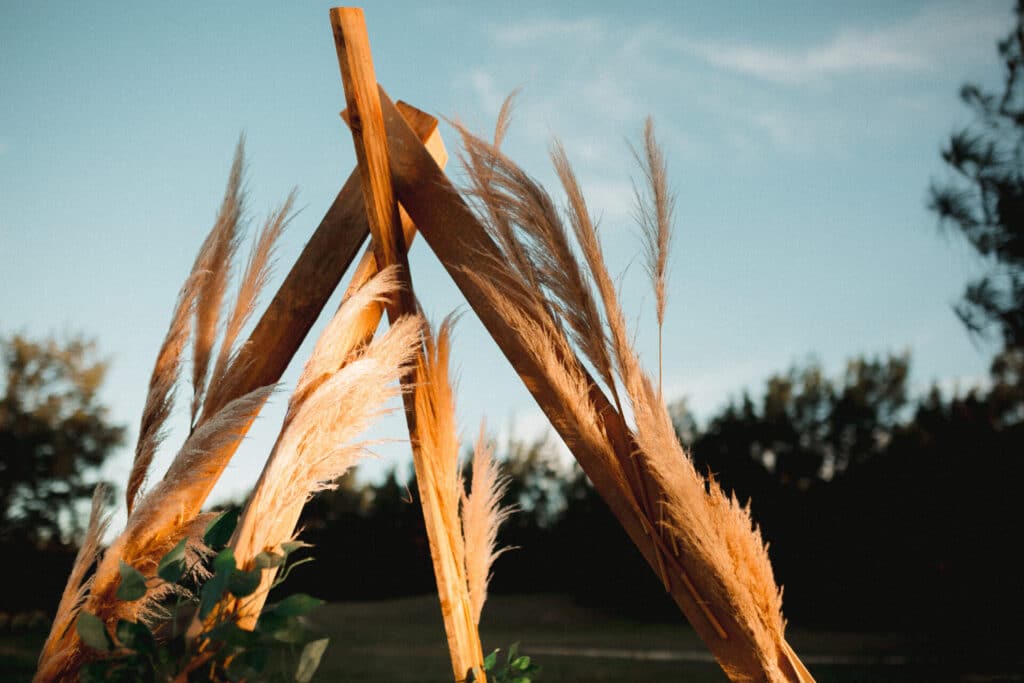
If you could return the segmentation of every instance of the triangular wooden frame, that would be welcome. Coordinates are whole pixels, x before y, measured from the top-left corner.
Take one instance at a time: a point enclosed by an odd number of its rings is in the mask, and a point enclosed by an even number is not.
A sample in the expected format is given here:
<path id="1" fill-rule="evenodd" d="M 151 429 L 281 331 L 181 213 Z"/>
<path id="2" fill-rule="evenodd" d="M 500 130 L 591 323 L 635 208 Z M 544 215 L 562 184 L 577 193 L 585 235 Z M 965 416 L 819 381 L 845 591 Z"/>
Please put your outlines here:
<path id="1" fill-rule="evenodd" d="M 382 88 L 374 93 L 372 61 L 367 72 L 345 64 L 347 57 L 369 62 L 369 48 L 361 11 L 347 10 L 361 27 L 364 54 L 354 57 L 350 39 L 339 32 L 342 10 L 335 9 L 332 18 L 359 165 L 349 177 L 241 350 L 245 360 L 233 366 L 238 372 L 226 380 L 237 395 L 277 382 L 371 231 L 378 237 L 366 250 L 353 277 L 353 287 L 373 276 L 378 262 L 407 264 L 404 250 L 419 231 L 583 469 L 630 538 L 662 580 L 668 592 L 727 673 L 733 680 L 772 680 L 738 622 L 726 610 L 714 611 L 700 596 L 709 593 L 711 578 L 702 566 L 668 546 L 647 500 L 658 500 L 662 494 L 653 478 L 635 463 L 637 447 L 626 422 L 594 381 L 589 395 L 615 451 L 621 471 L 614 473 L 581 442 L 541 367 L 537 366 L 511 320 L 489 303 L 480 282 L 501 283 L 499 250 L 443 170 L 447 157 L 434 117 L 401 102 L 394 104 Z M 777 654 L 778 669 L 787 681 L 814 681 L 793 650 L 786 643 Z M 366 336 L 372 336 L 384 311 L 377 309 L 360 322 Z M 412 309 L 412 298 L 405 298 L 388 313 L 395 316 Z M 586 371 L 577 357 L 566 360 Z M 376 175 L 370 193 L 365 180 Z M 407 270 L 407 297 L 413 296 Z M 448 624 L 452 616 L 446 612 L 446 628 L 459 628 Z M 233 452 L 239 440 L 225 447 Z M 445 578 L 439 576 L 439 593 Z M 453 668 L 459 668 L 453 651 Z M 415 430 L 414 415 L 409 428 Z"/>

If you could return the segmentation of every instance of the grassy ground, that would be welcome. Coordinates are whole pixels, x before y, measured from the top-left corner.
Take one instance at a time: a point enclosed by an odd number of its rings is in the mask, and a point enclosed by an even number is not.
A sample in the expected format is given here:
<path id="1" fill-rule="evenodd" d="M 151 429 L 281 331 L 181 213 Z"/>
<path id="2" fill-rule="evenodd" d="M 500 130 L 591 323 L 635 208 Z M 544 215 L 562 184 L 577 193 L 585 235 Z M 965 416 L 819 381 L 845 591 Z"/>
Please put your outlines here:
<path id="1" fill-rule="evenodd" d="M 726 680 L 699 640 L 683 622 L 648 624 L 608 616 L 601 612 L 584 609 L 559 596 L 537 595 L 533 596 L 492 596 L 485 607 L 482 631 L 485 651 L 519 642 L 522 653 L 531 655 L 544 668 L 537 681 L 563 682 L 584 681 L 652 682 L 669 680 L 695 682 Z M 435 595 L 390 601 L 325 605 L 313 617 L 316 626 L 332 638 L 316 681 L 370 681 L 384 683 L 450 683 L 451 678 L 439 607 Z M 960 670 L 927 654 L 912 636 L 815 632 L 792 630 L 789 639 L 818 681 L 1024 681 L 1024 669 L 991 671 Z M 0 635 L 0 681 L 29 681 L 43 634 Z"/>
<path id="2" fill-rule="evenodd" d="M 486 603 L 482 630 L 485 652 L 520 641 L 520 650 L 544 666 L 538 681 L 631 681 L 637 683 L 672 680 L 694 682 L 727 680 L 697 637 L 684 622 L 647 624 L 608 616 L 601 612 L 583 609 L 558 596 L 493 596 Z M 317 681 L 370 681 L 439 683 L 451 680 L 439 606 L 434 595 L 379 603 L 351 603 L 327 605 L 315 616 L 318 624 L 332 639 Z M 961 680 L 959 673 L 929 665 L 906 653 L 920 650 L 912 638 L 892 635 L 807 632 L 792 631 L 790 641 L 819 681 L 928 681 Z M 1024 680 L 1011 674 L 982 680 Z"/>

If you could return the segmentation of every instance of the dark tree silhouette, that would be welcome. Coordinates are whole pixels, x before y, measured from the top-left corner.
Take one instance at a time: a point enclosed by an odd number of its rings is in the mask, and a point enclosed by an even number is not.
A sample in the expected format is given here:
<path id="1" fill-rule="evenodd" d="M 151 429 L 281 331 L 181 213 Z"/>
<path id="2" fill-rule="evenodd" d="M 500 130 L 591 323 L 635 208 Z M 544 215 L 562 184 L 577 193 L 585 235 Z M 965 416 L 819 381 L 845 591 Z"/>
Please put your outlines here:
<path id="1" fill-rule="evenodd" d="M 94 481 L 86 481 L 123 440 L 124 428 L 110 423 L 107 410 L 97 396 L 108 365 L 97 358 L 94 343 L 78 338 L 62 343 L 52 339 L 34 341 L 18 335 L 0 339 L 0 360 L 3 370 L 0 384 L 0 540 L 41 545 L 67 542 L 81 526 L 78 513 L 79 503 L 92 495 Z"/>
<path id="2" fill-rule="evenodd" d="M 932 182 L 929 208 L 939 216 L 941 225 L 954 227 L 986 261 L 988 268 L 983 276 L 968 284 L 962 299 L 954 308 L 958 316 L 972 333 L 990 337 L 998 335 L 1007 348 L 1024 348 L 1024 79 L 1024 0 L 1019 0 L 1015 9 L 1016 24 L 1008 36 L 997 45 L 1004 65 L 1002 93 L 989 92 L 974 84 L 965 84 L 960 91 L 961 100 L 974 112 L 975 121 L 952 135 L 940 154 L 951 172 L 946 182 Z"/>

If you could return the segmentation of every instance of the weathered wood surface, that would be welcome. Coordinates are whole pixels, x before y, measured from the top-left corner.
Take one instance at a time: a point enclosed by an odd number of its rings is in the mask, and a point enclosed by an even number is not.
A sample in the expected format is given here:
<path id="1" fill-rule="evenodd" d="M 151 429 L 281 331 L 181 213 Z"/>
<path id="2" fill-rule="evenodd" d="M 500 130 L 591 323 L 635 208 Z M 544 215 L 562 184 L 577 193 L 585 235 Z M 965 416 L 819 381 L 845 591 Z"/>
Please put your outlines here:
<path id="1" fill-rule="evenodd" d="M 565 412 L 543 371 L 534 361 L 510 321 L 491 305 L 475 277 L 501 285 L 507 281 L 500 267 L 500 252 L 453 185 L 435 163 L 382 90 L 381 100 L 388 140 L 394 192 L 469 303 L 578 461 L 595 487 L 653 569 L 663 560 L 688 580 L 667 580 L 666 588 L 727 673 L 736 680 L 770 680 L 770 675 L 758 661 L 755 645 L 744 638 L 742 630 L 726 609 L 711 614 L 694 596 L 708 594 L 708 573 L 691 559 L 668 551 L 657 533 L 647 533 L 651 523 L 642 519 L 637 502 L 625 493 L 605 464 L 569 429 L 559 427 L 566 424 Z M 622 463 L 634 454 L 636 445 L 623 420 L 594 382 L 591 398 Z M 809 681 L 813 679 L 787 644 L 777 655 L 779 666 L 789 681 Z M 657 496 L 657 485 L 648 478 L 644 483 Z"/>
<path id="2" fill-rule="evenodd" d="M 330 15 L 347 105 L 347 119 L 352 133 L 377 268 L 398 265 L 400 289 L 397 298 L 386 305 L 389 320 L 393 323 L 401 316 L 417 313 L 417 307 L 398 207 L 393 194 L 384 123 L 363 11 L 357 8 L 332 8 Z M 471 613 L 464 570 L 459 566 L 461 555 L 456 550 L 461 544 L 459 519 L 446 518 L 430 468 L 421 450 L 415 405 L 415 374 L 411 373 L 402 378 L 404 403 L 420 498 L 455 680 L 462 681 L 472 669 L 475 680 L 485 682 L 482 647 Z"/>

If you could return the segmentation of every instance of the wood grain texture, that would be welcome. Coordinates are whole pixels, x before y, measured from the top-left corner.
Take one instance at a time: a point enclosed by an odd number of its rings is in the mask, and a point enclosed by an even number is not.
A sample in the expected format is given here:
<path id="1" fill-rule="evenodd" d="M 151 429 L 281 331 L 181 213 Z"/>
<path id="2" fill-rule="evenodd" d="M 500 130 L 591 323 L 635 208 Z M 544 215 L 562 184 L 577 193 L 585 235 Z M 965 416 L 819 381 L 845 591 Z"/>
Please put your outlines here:
<path id="1" fill-rule="evenodd" d="M 361 187 L 378 268 L 388 264 L 398 264 L 403 271 L 398 278 L 404 283 L 411 282 L 408 267 L 406 247 L 397 206 L 392 190 L 383 118 L 377 91 L 377 85 L 363 12 L 360 8 L 343 7 L 330 9 L 331 22 L 342 79 L 345 91 L 347 119 L 353 138 L 361 181 Z M 390 312 L 412 313 L 416 308 L 414 295 L 410 287 L 404 287 Z"/>
<path id="2" fill-rule="evenodd" d="M 408 267 L 407 248 L 393 191 L 384 123 L 363 12 L 357 8 L 332 8 L 330 15 L 347 105 L 347 116 L 358 161 L 364 199 L 377 267 L 397 265 L 400 288 L 397 298 L 386 306 L 389 319 L 393 324 L 400 316 L 415 314 L 418 308 Z M 430 464 L 421 450 L 417 423 L 415 374 L 411 373 L 402 378 L 405 410 L 420 497 L 455 681 L 463 681 L 472 670 L 476 681 L 485 682 L 482 648 L 472 614 L 461 556 L 461 531 L 458 520 L 445 515 Z"/>
<path id="3" fill-rule="evenodd" d="M 440 168 L 444 168 L 449 158 L 441 135 L 437 128 L 437 120 L 424 112 L 400 101 L 395 104 L 408 122 L 418 122 L 423 130 L 432 125 L 434 130 L 423 143 Z M 373 277 L 378 271 L 372 235 L 371 244 L 367 246 L 352 274 L 349 284 L 343 297 L 343 301 Z M 379 325 L 384 313 L 384 306 L 374 303 L 366 308 L 353 323 L 356 332 L 365 344 L 371 340 Z M 399 211 L 404 241 L 408 249 L 414 240 L 417 232 L 412 220 L 400 205 Z M 342 113 L 342 118 L 348 123 L 347 110 Z"/>
<path id="4" fill-rule="evenodd" d="M 697 596 L 708 594 L 709 574 L 691 558 L 678 556 L 665 547 L 658 534 L 648 534 L 638 503 L 602 459 L 589 450 L 571 429 L 566 429 L 566 415 L 542 369 L 538 367 L 510 321 L 493 307 L 475 277 L 503 286 L 508 280 L 500 268 L 500 252 L 460 195 L 402 119 L 384 92 L 380 94 L 388 137 L 394 192 L 488 331 L 566 443 L 597 490 L 652 568 L 659 566 L 659 556 L 685 580 L 669 581 L 665 587 L 725 670 L 735 680 L 769 680 L 769 673 L 759 664 L 754 643 L 745 641 L 742 630 L 726 609 L 710 612 Z M 622 418 L 596 384 L 592 383 L 591 399 L 621 462 L 625 462 L 636 450 L 635 442 Z M 788 644 L 775 656 L 788 681 L 813 681 Z M 657 484 L 649 479 L 643 483 L 657 495 Z"/>

